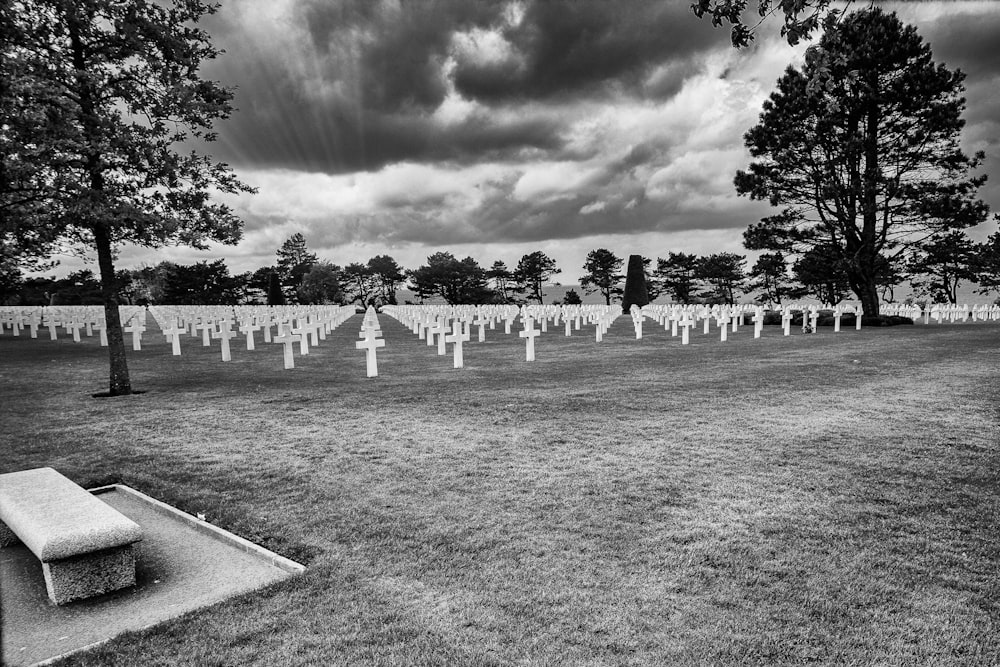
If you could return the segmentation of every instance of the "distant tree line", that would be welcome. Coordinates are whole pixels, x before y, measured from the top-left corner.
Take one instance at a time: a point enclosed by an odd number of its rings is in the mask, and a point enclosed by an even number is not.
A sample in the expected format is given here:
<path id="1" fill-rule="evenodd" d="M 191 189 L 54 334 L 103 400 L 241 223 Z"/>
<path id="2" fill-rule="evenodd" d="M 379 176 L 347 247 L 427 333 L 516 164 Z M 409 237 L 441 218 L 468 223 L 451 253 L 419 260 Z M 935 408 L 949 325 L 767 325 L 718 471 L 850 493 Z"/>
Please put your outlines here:
<path id="1" fill-rule="evenodd" d="M 380 255 L 341 267 L 309 251 L 304 236 L 295 233 L 277 249 L 275 264 L 233 276 L 223 259 L 186 265 L 169 261 L 115 272 L 119 302 L 131 304 L 221 305 L 226 304 L 356 304 L 364 307 L 396 304 L 399 290 L 410 289 L 418 301 L 441 299 L 450 304 L 471 303 L 515 304 L 545 301 L 544 287 L 562 270 L 541 250 L 524 255 L 512 270 L 499 260 L 485 269 L 472 256 L 459 259 L 449 252 L 435 252 L 417 269 L 405 269 L 392 256 Z M 794 258 L 779 252 L 762 253 L 748 270 L 745 255 L 727 252 L 704 255 L 670 252 L 664 257 L 642 259 L 649 301 L 662 297 L 677 303 L 733 303 L 748 298 L 767 305 L 812 298 L 832 305 L 852 296 L 849 275 L 836 256 L 819 247 Z M 935 237 L 905 258 L 881 262 L 877 282 L 883 301 L 894 302 L 900 285 L 907 281 L 916 297 L 938 302 L 955 303 L 959 286 L 975 282 L 983 295 L 1000 289 L 1000 231 L 982 243 L 975 243 L 959 230 Z M 103 303 L 101 281 L 87 268 L 62 278 L 24 277 L 15 264 L 0 259 L 0 305 L 97 305 Z M 579 285 L 586 294 L 599 294 L 608 305 L 622 300 L 625 281 L 624 260 L 603 247 L 588 252 Z M 560 303 L 582 303 L 581 295 L 568 289 Z"/>

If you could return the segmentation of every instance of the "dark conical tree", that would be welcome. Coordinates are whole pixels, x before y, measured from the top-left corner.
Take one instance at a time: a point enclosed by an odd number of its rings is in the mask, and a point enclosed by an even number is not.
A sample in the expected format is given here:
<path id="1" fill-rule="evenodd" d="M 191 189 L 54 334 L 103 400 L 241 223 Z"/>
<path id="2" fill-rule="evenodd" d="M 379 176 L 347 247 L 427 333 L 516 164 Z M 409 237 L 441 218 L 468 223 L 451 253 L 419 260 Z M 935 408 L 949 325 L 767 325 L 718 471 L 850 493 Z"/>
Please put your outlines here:
<path id="1" fill-rule="evenodd" d="M 267 297 L 267 305 L 270 306 L 285 305 L 285 299 L 281 287 L 280 279 L 277 273 L 272 272 L 269 279 Z"/>
<path id="2" fill-rule="evenodd" d="M 650 302 L 646 280 L 643 257 L 639 255 L 630 255 L 629 257 L 622 303 L 623 313 L 628 314 L 633 303 L 641 308 Z"/>

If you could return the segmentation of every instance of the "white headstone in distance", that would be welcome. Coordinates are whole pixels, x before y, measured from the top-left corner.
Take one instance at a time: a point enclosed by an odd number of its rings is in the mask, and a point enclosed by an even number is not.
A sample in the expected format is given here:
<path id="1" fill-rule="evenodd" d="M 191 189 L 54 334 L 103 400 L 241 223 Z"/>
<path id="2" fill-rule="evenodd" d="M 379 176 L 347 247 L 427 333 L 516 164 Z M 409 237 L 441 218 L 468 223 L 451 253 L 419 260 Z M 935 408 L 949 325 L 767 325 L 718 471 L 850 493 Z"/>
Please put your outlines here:
<path id="1" fill-rule="evenodd" d="M 484 314 L 478 312 L 473 322 L 477 327 L 477 338 L 478 342 L 485 342 L 485 327 L 488 321 Z"/>
<path id="2" fill-rule="evenodd" d="M 689 335 L 691 327 L 693 327 L 695 323 L 691 316 L 691 314 L 685 311 L 680 321 L 674 320 L 681 329 L 681 341 L 683 345 L 689 344 Z"/>
<path id="3" fill-rule="evenodd" d="M 453 322 L 452 334 L 445 336 L 444 339 L 447 343 L 452 343 L 453 347 L 454 363 L 453 367 L 457 369 L 464 367 L 463 342 L 470 340 L 470 334 L 464 331 L 462 324 L 458 319 Z"/>
<path id="4" fill-rule="evenodd" d="M 294 369 L 293 345 L 301 339 L 301 336 L 297 335 L 285 330 L 280 324 L 278 330 L 278 335 L 272 337 L 272 342 L 284 345 L 284 369 Z"/>
<path id="5" fill-rule="evenodd" d="M 211 343 L 210 337 L 211 333 L 214 329 L 214 322 L 209 318 L 202 318 L 200 322 L 193 328 L 202 331 L 202 343 L 203 347 L 209 347 Z"/>
<path id="6" fill-rule="evenodd" d="M 527 317 L 524 321 L 523 331 L 519 332 L 519 336 L 526 339 L 526 361 L 535 361 L 535 344 L 534 340 L 541 332 L 533 328 L 533 321 L 531 317 Z"/>
<path id="7" fill-rule="evenodd" d="M 442 356 L 446 354 L 446 338 L 448 329 L 447 326 L 447 318 L 443 317 L 439 317 L 438 321 L 434 329 L 434 333 L 437 337 L 437 351 L 438 355 Z"/>
<path id="8" fill-rule="evenodd" d="M 364 349 L 366 353 L 366 369 L 367 377 L 375 377 L 378 375 L 376 350 L 381 347 L 385 347 L 385 340 L 376 338 L 373 330 L 369 329 L 364 332 L 364 339 L 356 342 L 356 349 Z"/>
<path id="9" fill-rule="evenodd" d="M 248 319 L 243 322 L 239 328 L 239 331 L 246 336 L 246 350 L 255 350 L 255 345 L 254 332 L 262 327 L 254 323 L 252 319 Z"/>
<path id="10" fill-rule="evenodd" d="M 132 347 L 133 351 L 141 351 L 141 335 L 144 327 L 136 320 L 131 320 L 127 326 L 123 328 L 124 333 L 132 333 Z"/>
<path id="11" fill-rule="evenodd" d="M 166 337 L 167 341 L 171 343 L 173 356 L 181 356 L 180 339 L 181 334 L 185 332 L 187 329 L 178 326 L 175 318 L 170 318 L 168 327 L 162 329 L 162 334 Z"/>
<path id="12" fill-rule="evenodd" d="M 292 334 L 299 336 L 300 354 L 304 356 L 309 354 L 308 328 L 305 319 L 301 317 L 294 321 L 298 324 L 290 329 Z"/>
<path id="13" fill-rule="evenodd" d="M 212 333 L 212 337 L 221 341 L 221 351 L 222 361 L 226 362 L 231 361 L 231 355 L 230 340 L 238 334 L 231 329 L 231 322 L 227 319 L 223 319 L 218 322 L 219 330 Z"/>

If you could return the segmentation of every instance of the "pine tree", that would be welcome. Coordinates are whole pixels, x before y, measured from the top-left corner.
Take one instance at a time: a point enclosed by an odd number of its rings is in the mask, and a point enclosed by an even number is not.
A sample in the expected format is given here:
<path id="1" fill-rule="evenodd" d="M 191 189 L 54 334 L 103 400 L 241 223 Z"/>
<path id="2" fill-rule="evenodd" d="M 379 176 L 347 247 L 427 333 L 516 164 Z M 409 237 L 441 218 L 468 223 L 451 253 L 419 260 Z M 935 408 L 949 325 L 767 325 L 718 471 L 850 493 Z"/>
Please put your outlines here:
<path id="1" fill-rule="evenodd" d="M 890 267 L 932 238 L 982 223 L 989 208 L 975 196 L 986 176 L 970 177 L 969 172 L 982 164 L 983 153 L 968 157 L 961 149 L 964 74 L 933 63 L 931 51 L 914 29 L 877 7 L 847 15 L 839 24 L 829 26 L 819 43 L 808 51 L 803 69 L 789 68 L 778 82 L 778 88 L 765 103 L 759 124 L 748 131 L 744 139 L 755 161 L 734 179 L 738 193 L 766 201 L 783 210 L 747 228 L 743 238 L 747 248 L 803 256 L 818 247 L 833 260 L 828 266 L 843 271 L 867 314 L 879 314 L 879 284 Z"/>

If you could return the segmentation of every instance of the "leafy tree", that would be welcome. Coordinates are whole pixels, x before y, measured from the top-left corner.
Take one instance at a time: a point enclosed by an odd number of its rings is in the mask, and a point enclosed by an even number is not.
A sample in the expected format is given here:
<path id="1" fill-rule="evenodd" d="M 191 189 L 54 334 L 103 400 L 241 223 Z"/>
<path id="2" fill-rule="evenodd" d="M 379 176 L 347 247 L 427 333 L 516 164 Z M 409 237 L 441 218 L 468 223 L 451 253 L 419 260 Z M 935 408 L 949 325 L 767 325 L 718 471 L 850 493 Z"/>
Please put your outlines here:
<path id="1" fill-rule="evenodd" d="M 901 283 L 909 277 L 904 271 L 904 258 L 900 257 L 896 257 L 889 259 L 881 255 L 877 265 L 876 274 L 876 283 L 881 301 L 888 303 L 894 302 L 895 298 L 895 288 Z"/>
<path id="2" fill-rule="evenodd" d="M 844 299 L 850 290 L 849 276 L 836 249 L 829 249 L 823 246 L 814 246 L 799 257 L 793 265 L 792 270 L 794 278 L 802 287 L 789 296 L 793 298 L 811 296 L 826 304 L 836 305 Z"/>
<path id="3" fill-rule="evenodd" d="M 781 34 L 792 46 L 810 36 L 819 26 L 821 21 L 828 25 L 835 22 L 840 16 L 840 10 L 828 8 L 832 0 L 757 0 L 756 11 L 759 20 L 752 25 L 745 21 L 744 13 L 750 4 L 749 0 L 695 0 L 690 7 L 698 18 L 709 17 L 714 27 L 719 27 L 725 24 L 731 25 L 731 40 L 734 47 L 740 48 L 748 46 L 754 38 L 754 31 L 766 18 L 780 11 L 783 19 Z M 854 0 L 847 0 L 845 4 L 848 8 Z"/>
<path id="4" fill-rule="evenodd" d="M 536 299 L 542 305 L 545 294 L 542 290 L 543 285 L 551 279 L 551 277 L 562 272 L 556 266 L 556 261 L 539 250 L 523 256 L 514 271 L 515 279 L 528 294 L 528 298 Z"/>
<path id="5" fill-rule="evenodd" d="M 133 277 L 133 272 L 129 270 L 118 270 L 116 273 L 116 282 L 118 289 L 118 295 L 119 301 L 132 305 L 136 305 L 141 296 L 139 290 L 142 286 L 134 282 Z"/>
<path id="6" fill-rule="evenodd" d="M 658 297 L 667 291 L 665 284 L 658 274 L 656 270 L 651 268 L 653 260 L 650 258 L 643 257 L 643 267 L 646 281 L 647 291 L 650 303 L 654 302 Z"/>
<path id="7" fill-rule="evenodd" d="M 525 288 L 517 283 L 514 273 L 508 269 L 505 263 L 498 259 L 485 274 L 488 280 L 492 281 L 497 298 L 503 303 L 510 303 L 514 301 L 516 295 L 523 292 Z"/>
<path id="8" fill-rule="evenodd" d="M 163 262 L 154 266 L 145 266 L 130 271 L 132 288 L 138 297 L 151 303 L 166 303 L 164 296 L 164 289 L 167 267 L 174 264 L 167 262 Z"/>
<path id="9" fill-rule="evenodd" d="M 393 305 L 397 304 L 396 292 L 406 279 L 405 270 L 390 255 L 379 255 L 369 259 L 368 268 L 374 281 L 380 303 Z"/>
<path id="10" fill-rule="evenodd" d="M 189 149 L 200 141 L 213 141 L 212 123 L 230 115 L 232 92 L 200 76 L 200 65 L 219 54 L 196 22 L 218 8 L 196 0 L 108 2 L 104 0 L 19 0 L 0 3 L 0 156 L 3 176 L 0 180 L 0 239 L 24 263 L 49 257 L 56 247 L 88 248 L 97 254 L 107 326 L 111 396 L 132 393 L 119 316 L 113 253 L 124 242 L 153 248 L 176 243 L 202 248 L 209 241 L 233 244 L 240 238 L 242 223 L 226 205 L 212 202 L 211 194 L 251 192 L 226 166 Z"/>
<path id="11" fill-rule="evenodd" d="M 580 282 L 586 293 L 599 292 L 606 300 L 606 305 L 610 305 L 612 297 L 620 297 L 623 291 L 620 285 L 625 276 L 620 273 L 625 261 L 618 257 L 612 252 L 602 247 L 589 252 L 583 266 L 585 273 Z"/>
<path id="12" fill-rule="evenodd" d="M 239 301 L 240 287 L 237 280 L 231 276 L 224 260 L 219 259 L 212 262 L 203 261 L 190 265 L 181 265 L 164 262 L 162 265 L 165 273 L 163 298 L 165 303 L 180 305 L 226 305 L 235 304 Z"/>
<path id="13" fill-rule="evenodd" d="M 698 283 L 697 274 L 699 257 L 693 254 L 678 253 L 670 252 L 667 258 L 657 258 L 657 267 L 652 274 L 660 282 L 663 291 L 670 293 L 675 303 L 687 304 L 691 303 Z"/>
<path id="14" fill-rule="evenodd" d="M 24 281 L 21 270 L 17 263 L 14 259 L 0 252 L 0 305 L 20 305 L 20 294 Z"/>
<path id="15" fill-rule="evenodd" d="M 647 288 L 645 267 L 646 263 L 641 255 L 629 255 L 625 285 L 622 300 L 622 311 L 627 314 L 630 310 L 632 305 L 636 305 L 640 307 L 647 305 L 650 301 Z"/>
<path id="16" fill-rule="evenodd" d="M 745 142 L 756 161 L 734 178 L 738 193 L 785 207 L 781 212 L 749 227 L 744 234 L 746 248 L 800 254 L 821 246 L 846 271 L 848 282 L 868 314 L 879 314 L 878 280 L 885 261 L 893 262 L 931 236 L 981 223 L 988 209 L 974 194 L 986 177 L 969 177 L 967 172 L 981 164 L 983 153 L 968 158 L 959 147 L 964 75 L 933 63 L 930 49 L 912 27 L 904 26 L 897 17 L 877 8 L 851 14 L 828 28 L 817 46 L 809 51 L 801 71 L 789 67 L 765 105 L 758 124 L 746 133 Z"/>
<path id="17" fill-rule="evenodd" d="M 98 305 L 102 303 L 102 289 L 101 284 L 90 269 L 82 269 L 71 273 L 63 278 L 49 280 L 44 290 L 48 293 L 47 305 Z"/>
<path id="18" fill-rule="evenodd" d="M 301 284 L 304 277 L 318 261 L 317 255 L 308 251 L 304 236 L 300 233 L 295 233 L 284 242 L 276 252 L 277 258 L 276 268 L 287 297 L 297 297 L 297 291 Z"/>
<path id="19" fill-rule="evenodd" d="M 485 271 L 471 256 L 459 261 L 449 252 L 438 252 L 429 256 L 426 264 L 410 272 L 410 279 L 413 289 L 421 299 L 436 295 L 442 298 L 450 305 L 488 303 L 493 301 L 494 293 L 488 287 Z"/>
<path id="20" fill-rule="evenodd" d="M 298 291 L 301 302 L 309 304 L 323 304 L 342 303 L 344 295 L 340 280 L 341 274 L 340 267 L 329 262 L 321 261 L 313 265 L 309 272 L 305 275 Z"/>
<path id="21" fill-rule="evenodd" d="M 29 277 L 24 279 L 21 285 L 18 305 L 33 306 L 46 306 L 51 305 L 54 288 L 54 280 L 47 277 Z"/>
<path id="22" fill-rule="evenodd" d="M 270 281 L 271 274 L 277 272 L 277 268 L 273 266 L 265 266 L 254 270 L 247 275 L 244 279 L 246 287 L 247 300 L 251 303 L 267 303 L 267 297 Z"/>
<path id="23" fill-rule="evenodd" d="M 925 244 L 911 259 L 908 268 L 912 273 L 911 282 L 918 297 L 930 296 L 935 302 L 944 302 L 953 304 L 957 302 L 957 290 L 962 281 L 974 282 L 978 279 L 977 260 L 982 250 L 963 231 L 952 231 L 932 238 L 930 242 Z"/>
<path id="24" fill-rule="evenodd" d="M 730 305 L 736 305 L 736 291 L 741 288 L 746 278 L 744 271 L 746 260 L 744 256 L 733 253 L 716 253 L 699 259 L 695 274 L 698 279 L 706 282 L 710 287 L 703 295 L 715 300 L 720 300 Z"/>
<path id="25" fill-rule="evenodd" d="M 347 300 L 351 303 L 357 303 L 365 308 L 375 303 L 379 287 L 379 281 L 368 265 L 355 262 L 344 267 L 341 277 Z"/>
<path id="26" fill-rule="evenodd" d="M 781 304 L 783 299 L 792 296 L 795 292 L 785 259 L 781 253 L 765 253 L 760 256 L 750 271 L 751 281 L 748 285 L 749 290 L 759 292 L 760 299 L 764 302 L 772 304 Z"/>
<path id="27" fill-rule="evenodd" d="M 579 305 L 583 303 L 582 299 L 575 289 L 569 289 L 565 294 L 561 304 L 568 305 Z"/>
<path id="28" fill-rule="evenodd" d="M 1000 230 L 991 235 L 985 242 L 978 245 L 975 263 L 977 273 L 978 293 L 985 295 L 993 291 L 1000 291 Z M 1000 214 L 996 217 L 1000 220 Z"/>

